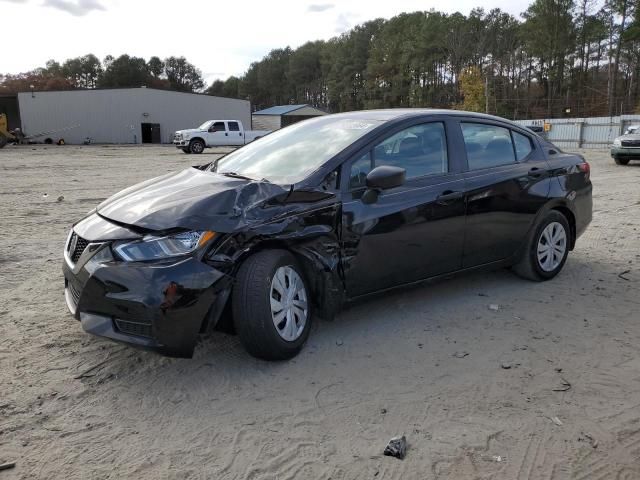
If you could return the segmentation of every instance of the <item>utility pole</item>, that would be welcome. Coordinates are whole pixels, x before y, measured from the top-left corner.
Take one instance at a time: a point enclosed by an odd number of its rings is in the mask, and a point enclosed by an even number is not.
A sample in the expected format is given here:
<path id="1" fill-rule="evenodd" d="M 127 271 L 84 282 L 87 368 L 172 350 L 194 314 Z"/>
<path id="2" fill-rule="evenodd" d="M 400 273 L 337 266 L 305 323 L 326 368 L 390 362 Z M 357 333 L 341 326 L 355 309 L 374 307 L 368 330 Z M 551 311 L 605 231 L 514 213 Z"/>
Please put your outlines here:
<path id="1" fill-rule="evenodd" d="M 489 104 L 488 85 L 488 75 L 486 75 L 485 78 L 485 113 L 488 114 L 489 112 Z"/>

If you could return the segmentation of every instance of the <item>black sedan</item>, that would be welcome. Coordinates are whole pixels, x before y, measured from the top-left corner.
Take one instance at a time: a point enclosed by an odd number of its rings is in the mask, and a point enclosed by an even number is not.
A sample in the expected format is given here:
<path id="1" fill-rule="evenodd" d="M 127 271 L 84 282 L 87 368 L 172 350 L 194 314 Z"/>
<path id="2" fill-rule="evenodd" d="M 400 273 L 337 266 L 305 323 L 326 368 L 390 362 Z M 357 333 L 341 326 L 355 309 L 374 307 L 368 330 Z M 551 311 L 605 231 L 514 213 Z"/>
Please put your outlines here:
<path id="1" fill-rule="evenodd" d="M 523 127 L 503 119 L 481 114 L 441 110 L 395 109 L 330 115 L 301 122 L 266 136 L 211 163 L 149 180 L 114 195 L 72 228 L 64 249 L 65 296 L 69 308 L 87 332 L 175 356 L 191 356 L 199 335 L 223 325 L 232 327 L 250 354 L 266 359 L 287 359 L 297 354 L 307 339 L 314 315 L 332 318 L 345 302 L 386 290 L 477 268 L 511 267 L 518 275 L 538 282 L 556 276 L 592 218 L 592 191 L 589 166 L 581 156 L 565 153 Z"/>

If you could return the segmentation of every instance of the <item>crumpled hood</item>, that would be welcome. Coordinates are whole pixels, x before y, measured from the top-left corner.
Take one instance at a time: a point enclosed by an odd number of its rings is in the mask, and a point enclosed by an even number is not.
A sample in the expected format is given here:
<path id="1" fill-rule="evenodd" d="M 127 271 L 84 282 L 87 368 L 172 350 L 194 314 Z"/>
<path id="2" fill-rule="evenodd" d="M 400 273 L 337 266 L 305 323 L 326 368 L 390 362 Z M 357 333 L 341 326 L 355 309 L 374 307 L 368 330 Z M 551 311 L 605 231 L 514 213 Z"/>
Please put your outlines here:
<path id="1" fill-rule="evenodd" d="M 284 199 L 289 191 L 281 186 L 261 181 L 251 181 L 233 178 L 193 168 L 189 168 L 182 171 L 161 176 L 138 184 L 128 188 L 107 199 L 97 207 L 98 214 L 113 221 L 146 229 L 159 231 L 180 228 L 197 230 L 204 229 L 227 233 L 232 231 L 241 225 L 267 219 L 274 214 L 266 204 L 268 200 Z"/>

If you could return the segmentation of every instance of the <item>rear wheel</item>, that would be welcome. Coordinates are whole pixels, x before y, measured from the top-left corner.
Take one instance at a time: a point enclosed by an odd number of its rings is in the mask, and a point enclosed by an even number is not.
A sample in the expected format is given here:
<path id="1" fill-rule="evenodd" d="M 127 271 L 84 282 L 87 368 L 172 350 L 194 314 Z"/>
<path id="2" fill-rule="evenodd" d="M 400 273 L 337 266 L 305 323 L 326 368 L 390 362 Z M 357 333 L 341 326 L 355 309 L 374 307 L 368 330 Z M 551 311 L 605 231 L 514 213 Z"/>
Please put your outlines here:
<path id="1" fill-rule="evenodd" d="M 205 145 L 203 141 L 199 139 L 195 139 L 190 141 L 189 148 L 190 152 L 194 154 L 200 154 L 204 151 Z"/>
<path id="2" fill-rule="evenodd" d="M 524 278 L 535 281 L 549 280 L 558 274 L 565 264 L 568 254 L 570 242 L 570 229 L 567 219 L 560 212 L 552 210 L 546 216 L 536 227 L 527 242 L 526 248 L 521 259 L 513 268 L 514 272 Z"/>
<path id="3" fill-rule="evenodd" d="M 628 164 L 630 160 L 627 158 L 614 157 L 614 160 L 617 165 L 626 165 Z"/>
<path id="4" fill-rule="evenodd" d="M 302 271 L 293 255 L 285 250 L 265 250 L 250 257 L 243 263 L 238 272 L 232 298 L 233 313 L 236 330 L 243 345 L 251 355 L 267 360 L 283 360 L 291 358 L 298 354 L 308 337 L 311 326 L 311 314 L 309 292 Z"/>

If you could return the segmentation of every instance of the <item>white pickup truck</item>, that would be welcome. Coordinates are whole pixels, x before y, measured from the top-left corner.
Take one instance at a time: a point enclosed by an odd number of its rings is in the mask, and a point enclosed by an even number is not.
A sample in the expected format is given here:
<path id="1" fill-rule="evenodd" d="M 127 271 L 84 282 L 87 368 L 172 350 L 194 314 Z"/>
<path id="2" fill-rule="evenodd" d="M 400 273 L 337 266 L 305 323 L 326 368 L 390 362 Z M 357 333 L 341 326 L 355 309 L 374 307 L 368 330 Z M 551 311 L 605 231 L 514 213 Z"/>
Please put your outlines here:
<path id="1" fill-rule="evenodd" d="M 180 130 L 175 132 L 173 142 L 176 147 L 187 153 L 199 154 L 203 152 L 205 148 L 209 148 L 219 146 L 240 146 L 266 135 L 271 131 L 261 131 L 245 130 L 241 121 L 233 120 L 210 120 L 205 122 L 197 128 L 193 129 Z"/>

